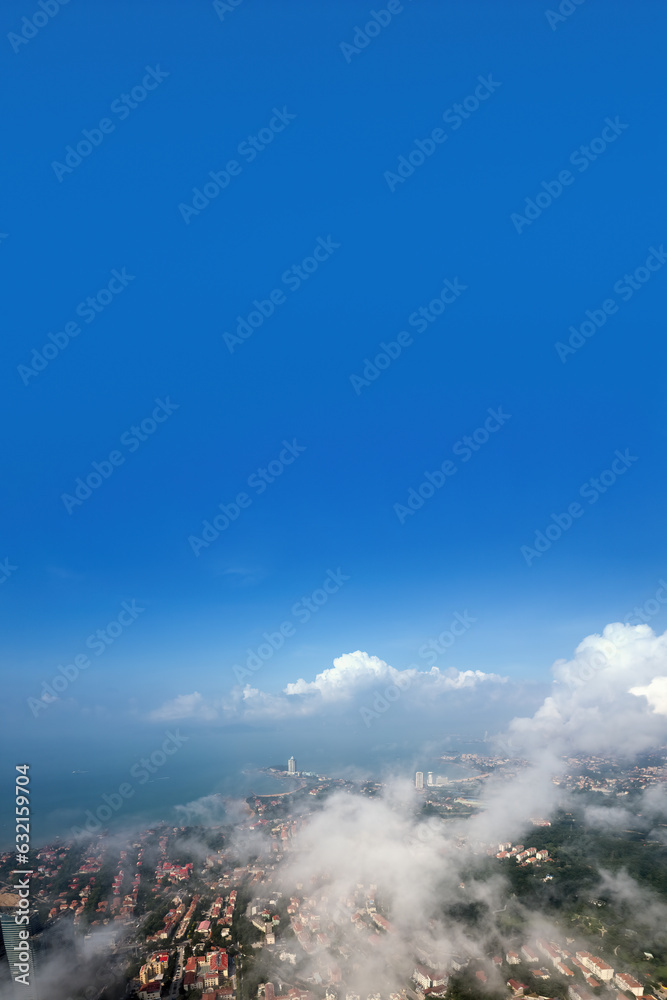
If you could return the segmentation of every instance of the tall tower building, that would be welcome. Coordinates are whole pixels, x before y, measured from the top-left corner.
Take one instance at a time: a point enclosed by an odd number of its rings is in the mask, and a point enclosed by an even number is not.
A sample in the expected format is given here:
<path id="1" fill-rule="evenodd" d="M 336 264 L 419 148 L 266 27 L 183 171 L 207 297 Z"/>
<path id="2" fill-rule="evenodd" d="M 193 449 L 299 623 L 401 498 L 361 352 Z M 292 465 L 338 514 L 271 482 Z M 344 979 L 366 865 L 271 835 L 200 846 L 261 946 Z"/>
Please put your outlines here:
<path id="1" fill-rule="evenodd" d="M 427 784 L 430 788 L 433 784 L 433 772 L 428 772 L 427 775 Z"/>
<path id="2" fill-rule="evenodd" d="M 25 939 L 20 937 L 19 931 L 27 929 L 27 925 L 17 925 L 14 919 L 16 908 L 8 908 L 2 905 L 0 909 L 0 925 L 3 941 L 12 981 L 13 992 L 9 995 L 26 1000 L 37 1000 L 38 996 L 35 980 L 35 964 L 32 943 L 26 945 Z M 3 898 L 7 900 L 12 897 L 7 894 L 3 894 Z M 25 966 L 28 966 L 28 974 L 25 973 Z M 24 961 L 27 954 L 28 962 Z M 15 901 L 18 905 L 18 895 Z M 17 981 L 18 976 L 23 977 Z"/>
<path id="3" fill-rule="evenodd" d="M 415 787 L 419 790 L 423 789 L 424 785 L 423 776 L 423 772 L 417 771 L 415 779 Z"/>
<path id="4" fill-rule="evenodd" d="M 288 774 L 295 774 L 297 769 L 296 759 L 292 756 L 288 759 Z"/>

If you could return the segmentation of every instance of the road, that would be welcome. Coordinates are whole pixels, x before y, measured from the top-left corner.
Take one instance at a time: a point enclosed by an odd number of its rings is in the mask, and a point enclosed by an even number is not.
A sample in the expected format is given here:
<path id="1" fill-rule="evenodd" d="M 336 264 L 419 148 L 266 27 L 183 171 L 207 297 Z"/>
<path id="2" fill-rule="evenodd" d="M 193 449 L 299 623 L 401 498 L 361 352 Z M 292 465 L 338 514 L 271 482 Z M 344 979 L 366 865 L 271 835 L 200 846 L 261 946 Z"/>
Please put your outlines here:
<path id="1" fill-rule="evenodd" d="M 179 986 L 184 974 L 184 955 L 185 945 L 183 944 L 178 947 L 178 957 L 176 966 L 170 989 L 168 996 L 168 1000 L 174 1000 L 178 995 Z"/>

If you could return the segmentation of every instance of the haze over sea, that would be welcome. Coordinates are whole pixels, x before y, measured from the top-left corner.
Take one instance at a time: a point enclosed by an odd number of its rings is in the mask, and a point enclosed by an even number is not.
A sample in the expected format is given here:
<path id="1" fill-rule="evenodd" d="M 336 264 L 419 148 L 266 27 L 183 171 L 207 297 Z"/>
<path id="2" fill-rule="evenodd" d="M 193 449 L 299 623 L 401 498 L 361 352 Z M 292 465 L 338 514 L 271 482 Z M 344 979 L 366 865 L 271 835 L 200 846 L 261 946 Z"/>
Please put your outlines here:
<path id="1" fill-rule="evenodd" d="M 147 825 L 163 820 L 175 825 L 203 821 L 196 807 L 186 812 L 174 809 L 214 794 L 230 798 L 244 798 L 252 792 L 259 794 L 288 791 L 290 785 L 285 780 L 260 772 L 260 768 L 285 764 L 293 753 L 300 769 L 338 777 L 382 779 L 391 773 L 413 777 L 416 767 L 452 777 L 469 773 L 459 766 L 436 760 L 435 750 L 421 755 L 413 744 L 380 744 L 371 748 L 346 741 L 338 746 L 325 735 L 308 743 L 301 734 L 291 737 L 271 731 L 209 731 L 186 725 L 166 726 L 159 741 L 154 733 L 123 734 L 121 746 L 103 739 L 92 751 L 75 741 L 37 748 L 30 761 L 33 843 L 37 846 L 59 836 L 67 840 L 75 827 L 83 828 L 88 817 L 106 804 L 105 795 L 117 803 L 119 785 L 130 785 L 133 791 L 102 825 L 110 830 Z M 159 750 L 169 731 L 184 740 L 178 749 L 150 774 L 141 762 Z M 10 843 L 12 830 L 5 820 L 0 828 L 0 843 L 4 849 Z M 210 803 L 207 811 L 224 820 L 223 799 Z M 160 751 L 154 759 L 159 762 L 164 755 Z"/>

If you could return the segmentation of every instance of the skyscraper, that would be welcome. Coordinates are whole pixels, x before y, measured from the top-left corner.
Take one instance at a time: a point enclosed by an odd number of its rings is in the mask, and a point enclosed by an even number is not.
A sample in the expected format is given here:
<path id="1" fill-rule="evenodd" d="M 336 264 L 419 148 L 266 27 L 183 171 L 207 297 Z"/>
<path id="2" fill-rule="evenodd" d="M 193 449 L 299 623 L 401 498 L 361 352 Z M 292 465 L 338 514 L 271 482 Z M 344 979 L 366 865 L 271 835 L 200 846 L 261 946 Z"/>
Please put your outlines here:
<path id="1" fill-rule="evenodd" d="M 14 918 L 16 910 L 3 905 L 0 909 L 0 926 L 8 964 L 12 980 L 13 995 L 24 1000 L 37 1000 L 38 995 L 35 980 L 35 966 L 32 946 L 20 936 L 19 931 L 26 929 L 26 925 L 17 925 Z M 8 894 L 4 894 L 3 899 L 13 898 Z M 28 962 L 24 960 L 28 955 Z M 26 966 L 28 970 L 26 975 Z M 17 980 L 19 976 L 23 977 Z"/>
<path id="2" fill-rule="evenodd" d="M 433 772 L 428 772 L 427 777 L 427 784 L 429 787 L 433 785 Z"/>
<path id="3" fill-rule="evenodd" d="M 288 761 L 288 774 L 295 774 L 297 770 L 295 757 L 291 756 Z"/>
<path id="4" fill-rule="evenodd" d="M 417 771 L 415 781 L 415 787 L 420 790 L 424 788 L 423 776 L 423 772 Z"/>

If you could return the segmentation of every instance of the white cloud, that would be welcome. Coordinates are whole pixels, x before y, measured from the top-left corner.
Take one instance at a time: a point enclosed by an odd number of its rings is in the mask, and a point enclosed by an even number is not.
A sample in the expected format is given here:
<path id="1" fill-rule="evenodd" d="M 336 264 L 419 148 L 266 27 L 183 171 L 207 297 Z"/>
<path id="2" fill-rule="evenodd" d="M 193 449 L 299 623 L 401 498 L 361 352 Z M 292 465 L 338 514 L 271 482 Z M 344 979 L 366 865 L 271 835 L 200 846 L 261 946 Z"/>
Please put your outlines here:
<path id="1" fill-rule="evenodd" d="M 209 720 L 216 718 L 218 714 L 217 706 L 211 701 L 204 698 L 199 692 L 196 691 L 190 694 L 180 695 L 164 704 L 157 709 L 151 712 L 149 717 L 154 721 L 170 721 L 194 718 Z"/>
<path id="2" fill-rule="evenodd" d="M 187 825 L 201 825 L 205 826 L 218 825 L 226 820 L 226 801 L 220 794 L 214 793 L 183 804 L 175 805 L 174 809 L 178 817 L 178 822 Z"/>
<path id="3" fill-rule="evenodd" d="M 555 754 L 569 751 L 635 753 L 659 745 L 667 737 L 667 632 L 657 636 L 647 624 L 634 626 L 615 623 L 605 626 L 602 634 L 589 635 L 577 646 L 572 660 L 557 660 L 553 667 L 554 683 L 552 691 L 532 718 L 515 718 L 510 728 L 512 736 L 525 747 L 550 747 Z"/>
<path id="4" fill-rule="evenodd" d="M 522 701 L 531 708 L 509 724 L 508 752 L 540 762 L 539 767 L 558 769 L 558 758 L 569 752 L 615 752 L 633 754 L 661 744 L 667 739 L 667 633 L 656 636 L 649 626 L 614 623 L 606 626 L 602 633 L 588 636 L 577 647 L 572 658 L 554 663 L 552 689 L 533 712 L 535 690 L 493 673 L 476 670 L 421 670 L 413 665 L 399 671 L 381 658 L 359 650 L 341 655 L 311 679 L 301 677 L 287 684 L 282 691 L 273 693 L 262 690 L 260 673 L 243 687 L 238 685 L 224 698 L 205 697 L 198 692 L 180 695 L 152 712 L 152 720 L 173 721 L 189 718 L 226 723 L 254 723 L 324 717 L 358 726 L 360 710 L 376 719 L 386 710 L 386 718 L 417 737 L 426 719 L 455 724 L 471 720 L 482 729 L 509 721 Z M 389 690 L 390 696 L 379 713 L 369 711 Z"/>
<path id="5" fill-rule="evenodd" d="M 190 718 L 206 720 L 221 718 L 231 721 L 252 721 L 262 719 L 280 719 L 310 716 L 336 708 L 355 711 L 360 700 L 394 685 L 404 698 L 403 707 L 432 707 L 434 698 L 472 690 L 481 685 L 503 685 L 508 679 L 479 670 L 441 671 L 436 667 L 424 672 L 415 667 L 398 670 L 379 658 L 362 651 L 354 651 L 333 659 L 333 666 L 318 673 L 311 682 L 301 678 L 287 684 L 281 693 L 271 694 L 249 684 L 237 686 L 225 700 L 206 699 L 198 692 L 178 696 L 151 713 L 151 719 L 162 721 Z"/>
<path id="6" fill-rule="evenodd" d="M 627 829 L 636 824 L 636 819 L 630 811 L 620 806 L 613 805 L 603 806 L 587 805 L 584 809 L 584 821 L 586 826 L 606 831 Z"/>
<path id="7" fill-rule="evenodd" d="M 649 627 L 614 624 L 580 642 L 571 659 L 554 663 L 552 690 L 533 714 L 514 719 L 509 728 L 510 738 L 530 764 L 524 768 L 519 761 L 510 785 L 500 773 L 489 777 L 480 794 L 485 808 L 468 820 L 419 822 L 419 800 L 413 788 L 401 782 L 389 785 L 380 799 L 334 794 L 299 833 L 298 851 L 284 872 L 286 887 L 296 882 L 316 887 L 324 906 L 335 912 L 337 929 L 353 949 L 359 938 L 349 919 L 358 883 L 373 883 L 398 934 L 372 937 L 365 967 L 359 973 L 358 992 L 365 992 L 384 975 L 401 983 L 419 945 L 444 962 L 454 950 L 483 955 L 495 932 L 492 917 L 507 900 L 506 890 L 497 879 L 480 883 L 461 872 L 475 864 L 463 842 L 490 844 L 524 834 L 529 816 L 547 816 L 568 793 L 552 782 L 552 776 L 564 767 L 563 754 L 614 752 L 632 754 L 666 742 L 667 718 L 664 701 L 667 678 L 667 634 L 657 637 Z M 344 654 L 310 680 L 300 677 L 275 695 L 246 684 L 216 708 L 222 718 L 247 721 L 306 718 L 358 719 L 358 707 L 393 684 L 400 693 L 389 724 L 405 730 L 407 718 L 419 720 L 421 736 L 436 722 L 441 723 L 445 706 L 453 712 L 452 718 L 479 717 L 478 706 L 504 695 L 503 711 L 523 690 L 500 676 L 480 671 L 398 670 L 377 657 L 358 651 Z M 645 910 L 647 928 L 664 925 L 665 909 L 624 874 L 603 874 L 602 889 L 636 910 Z M 442 901 L 480 901 L 489 909 L 472 939 L 443 912 Z M 584 822 L 597 829 L 622 829 L 639 821 L 626 809 L 612 802 L 608 807 L 587 806 Z M 667 800 L 662 789 L 648 789 L 640 801 L 641 822 L 647 829 L 664 821 Z M 173 700 L 170 711 L 211 712 L 211 705 L 197 693 Z M 181 808 L 182 815 L 205 817 L 212 806 L 208 798 Z M 339 739 L 340 725 L 330 727 Z"/>
<path id="8" fill-rule="evenodd" d="M 630 689 L 630 693 L 639 697 L 643 696 L 647 698 L 648 703 L 654 712 L 660 714 L 667 716 L 667 677 L 654 677 L 649 684 L 643 687 L 635 687 Z"/>
<path id="9" fill-rule="evenodd" d="M 400 673 L 377 657 L 361 651 L 345 654 L 333 660 L 334 666 L 316 675 L 315 681 L 307 682 L 301 678 L 287 685 L 283 692 L 288 696 L 320 693 L 323 698 L 334 700 L 349 697 L 356 687 L 385 679 L 394 680 Z"/>
<path id="10" fill-rule="evenodd" d="M 471 820 L 471 828 L 487 836 L 492 828 L 512 836 L 531 815 L 549 816 L 563 795 L 551 779 L 565 769 L 564 757 L 579 753 L 632 755 L 661 746 L 667 738 L 667 718 L 660 712 L 663 684 L 667 675 L 667 633 L 657 637 L 648 625 L 633 626 L 615 623 L 606 626 L 601 635 L 590 635 L 581 642 L 570 660 L 557 660 L 553 667 L 553 684 L 551 692 L 532 716 L 514 718 L 509 727 L 509 736 L 504 742 L 506 752 L 523 757 L 531 763 L 513 784 L 511 801 L 507 796 L 504 780 L 490 780 L 485 789 L 486 811 Z M 615 826 L 627 821 L 624 809 L 591 809 L 586 814 L 587 821 L 596 826 Z"/>
<path id="11" fill-rule="evenodd" d="M 502 683 L 507 679 L 495 674 L 488 674 L 478 670 L 454 671 L 441 672 L 436 666 L 425 672 L 412 667 L 399 671 L 377 657 L 361 651 L 341 655 L 333 661 L 334 666 L 317 675 L 312 683 L 301 679 L 287 685 L 283 692 L 288 695 L 320 694 L 324 700 L 339 700 L 348 699 L 361 689 L 365 689 L 377 683 L 386 684 L 395 683 L 401 689 L 406 690 L 416 683 L 433 690 L 442 692 L 474 686 L 485 681 Z"/>
<path id="12" fill-rule="evenodd" d="M 347 986 L 364 996 L 376 990 L 386 994 L 403 986 L 415 967 L 415 954 L 428 955 L 433 966 L 446 966 L 450 955 L 465 953 L 482 958 L 487 945 L 486 938 L 493 928 L 493 911 L 503 908 L 504 887 L 499 877 L 477 882 L 467 871 L 465 888 L 460 888 L 461 870 L 473 860 L 456 836 L 464 832 L 461 824 L 445 824 L 436 819 L 420 821 L 420 801 L 412 786 L 398 780 L 385 788 L 383 796 L 375 799 L 341 793 L 333 794 L 299 831 L 296 846 L 279 876 L 283 890 L 291 893 L 295 884 L 303 885 L 309 907 L 325 915 L 326 931 L 322 943 L 317 942 L 313 968 L 327 962 L 340 965 L 339 950 L 364 957 L 345 970 Z M 374 932 L 369 921 L 354 925 L 352 915 L 365 909 L 368 896 L 381 901 L 383 912 L 394 929 L 380 935 Z M 480 920 L 473 933 L 467 934 L 464 926 L 446 910 L 455 903 L 480 904 Z"/>

